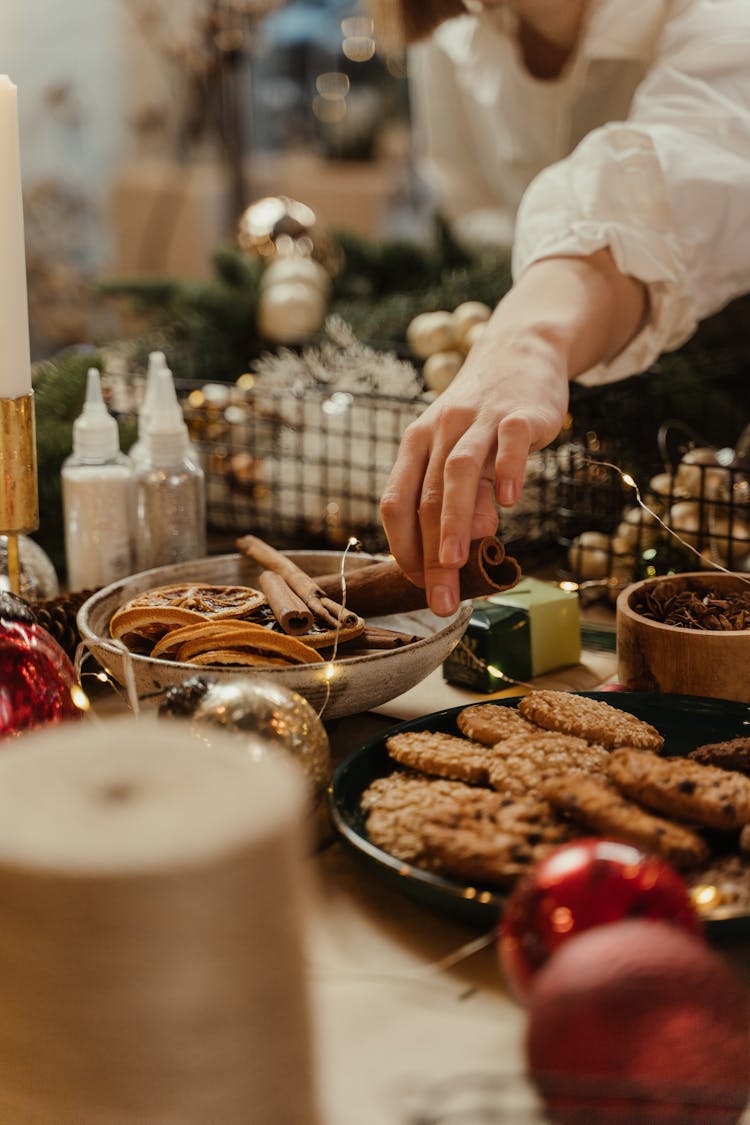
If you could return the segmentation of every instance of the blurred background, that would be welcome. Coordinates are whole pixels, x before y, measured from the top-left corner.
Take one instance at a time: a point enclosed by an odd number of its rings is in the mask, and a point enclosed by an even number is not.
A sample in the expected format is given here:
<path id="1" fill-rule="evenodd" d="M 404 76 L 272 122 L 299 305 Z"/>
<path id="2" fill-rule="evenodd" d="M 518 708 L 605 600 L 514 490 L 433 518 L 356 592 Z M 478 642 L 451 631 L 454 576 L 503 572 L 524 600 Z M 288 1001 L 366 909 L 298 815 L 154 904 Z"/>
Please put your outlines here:
<path id="1" fill-rule="evenodd" d="M 399 233 L 420 238 L 425 228 L 424 208 L 411 169 L 405 57 L 377 51 L 371 21 L 356 0 L 127 0 L 71 0 L 63 6 L 49 0 L 1 0 L 0 5 L 0 68 L 18 87 L 33 352 L 37 359 L 71 343 L 106 338 L 113 332 L 112 309 L 99 307 L 88 286 L 92 278 L 162 275 L 199 279 L 210 277 L 215 247 L 233 241 L 238 215 L 253 198 L 278 193 L 305 200 L 322 221 L 370 237 Z"/>

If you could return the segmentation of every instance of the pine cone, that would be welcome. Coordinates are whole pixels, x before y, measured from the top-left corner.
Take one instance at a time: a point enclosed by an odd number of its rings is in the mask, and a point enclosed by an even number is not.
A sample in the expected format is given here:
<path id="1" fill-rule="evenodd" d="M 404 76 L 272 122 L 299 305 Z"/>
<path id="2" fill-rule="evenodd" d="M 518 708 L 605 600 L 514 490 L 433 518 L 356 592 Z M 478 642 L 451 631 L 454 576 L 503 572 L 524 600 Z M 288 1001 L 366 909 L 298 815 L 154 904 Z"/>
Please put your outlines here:
<path id="1" fill-rule="evenodd" d="M 32 607 L 39 623 L 58 643 L 69 658 L 73 662 L 77 647 L 81 640 L 76 621 L 77 613 L 81 606 L 95 591 L 90 589 L 61 595 L 34 603 Z"/>

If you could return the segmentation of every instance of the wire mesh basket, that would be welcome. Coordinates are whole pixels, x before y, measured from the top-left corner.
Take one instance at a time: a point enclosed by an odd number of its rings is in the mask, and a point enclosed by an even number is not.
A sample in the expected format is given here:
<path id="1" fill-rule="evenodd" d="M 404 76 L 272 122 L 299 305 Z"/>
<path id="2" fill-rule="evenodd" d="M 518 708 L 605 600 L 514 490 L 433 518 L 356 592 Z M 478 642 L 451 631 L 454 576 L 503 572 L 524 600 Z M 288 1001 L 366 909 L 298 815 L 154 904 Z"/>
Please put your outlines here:
<path id="1" fill-rule="evenodd" d="M 226 387 L 202 388 L 200 405 L 192 405 L 189 396 L 184 404 L 191 435 L 199 448 L 206 476 L 209 525 L 215 530 L 258 534 L 291 548 L 302 543 L 339 547 L 355 536 L 367 551 L 380 551 L 387 546 L 379 516 L 379 502 L 406 426 L 426 408 L 426 400 L 307 388 L 300 394 L 255 385 L 240 392 Z M 553 453 L 532 454 L 522 499 L 511 514 L 501 514 L 501 533 L 508 546 L 521 546 L 555 538 L 556 463 Z"/>
<path id="2" fill-rule="evenodd" d="M 742 435 L 735 448 L 713 448 L 680 422 L 668 421 L 660 427 L 654 448 L 655 460 L 630 474 L 621 468 L 617 447 L 603 447 L 594 439 L 593 448 L 584 440 L 571 442 L 558 451 L 559 542 L 566 550 L 566 576 L 575 582 L 606 587 L 614 593 L 628 582 L 662 573 L 717 568 L 739 571 L 750 571 L 750 464 L 743 450 Z"/>
<path id="3" fill-rule="evenodd" d="M 715 450 L 678 422 L 663 423 L 653 444 L 652 459 L 627 472 L 617 440 L 571 430 L 550 447 L 529 457 L 522 496 L 512 510 L 499 509 L 499 532 L 509 550 L 523 559 L 538 555 L 557 576 L 613 598 L 628 583 L 653 574 L 715 566 L 750 571 L 750 468 L 737 449 Z M 250 381 L 248 385 L 209 384 L 183 398 L 184 411 L 206 473 L 208 518 L 211 530 L 235 534 L 256 533 L 283 547 L 310 546 L 340 548 L 353 536 L 371 553 L 387 549 L 378 505 L 405 429 L 425 408 L 428 400 L 305 385 L 296 390 Z"/>

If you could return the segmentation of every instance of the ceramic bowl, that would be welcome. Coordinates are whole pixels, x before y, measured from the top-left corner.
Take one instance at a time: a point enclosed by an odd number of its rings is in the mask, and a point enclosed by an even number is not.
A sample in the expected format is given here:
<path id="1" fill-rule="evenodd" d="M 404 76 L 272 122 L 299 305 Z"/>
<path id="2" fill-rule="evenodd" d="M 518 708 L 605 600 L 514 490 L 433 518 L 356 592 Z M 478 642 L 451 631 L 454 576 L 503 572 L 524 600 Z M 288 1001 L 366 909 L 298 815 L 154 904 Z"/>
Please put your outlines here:
<path id="1" fill-rule="evenodd" d="M 417 684 L 442 663 L 464 634 L 472 611 L 471 603 L 463 603 L 453 618 L 439 618 L 426 609 L 390 617 L 372 618 L 372 623 L 418 635 L 420 639 L 402 648 L 336 661 L 331 676 L 329 665 L 309 665 L 286 668 L 208 667 L 200 669 L 194 665 L 124 653 L 109 637 L 109 622 L 115 611 L 132 597 L 155 586 L 196 580 L 207 584 L 256 586 L 261 568 L 238 553 L 201 559 L 141 572 L 107 586 L 90 597 L 80 609 L 77 618 L 81 639 L 111 677 L 126 688 L 132 673 L 132 687 L 140 699 L 160 697 L 167 689 L 200 672 L 221 679 L 254 676 L 272 677 L 303 696 L 327 720 L 365 711 L 391 700 Z M 310 575 L 337 573 L 342 559 L 338 551 L 290 551 L 285 553 Z M 357 554 L 346 559 L 347 574 L 374 561 L 374 556 Z"/>
<path id="2" fill-rule="evenodd" d="M 700 596 L 708 594 L 721 596 L 731 591 L 750 591 L 748 576 L 711 571 L 702 571 L 647 579 L 629 586 L 618 595 L 616 614 L 618 681 L 631 690 L 664 692 L 740 701 L 750 703 L 750 629 L 729 630 L 697 629 L 665 624 L 642 615 L 635 608 L 649 591 L 660 593 L 667 588 L 676 595 L 690 588 Z"/>

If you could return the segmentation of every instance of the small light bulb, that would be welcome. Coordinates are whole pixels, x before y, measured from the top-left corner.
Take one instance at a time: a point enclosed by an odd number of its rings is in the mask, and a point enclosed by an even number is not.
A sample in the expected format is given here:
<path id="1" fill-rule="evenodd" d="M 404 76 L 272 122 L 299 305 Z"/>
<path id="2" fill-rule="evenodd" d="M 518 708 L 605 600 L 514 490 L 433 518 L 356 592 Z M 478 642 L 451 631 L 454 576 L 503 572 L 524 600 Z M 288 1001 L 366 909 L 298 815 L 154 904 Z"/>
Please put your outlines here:
<path id="1" fill-rule="evenodd" d="M 70 693 L 73 704 L 80 710 L 84 712 L 90 710 L 90 702 L 88 697 L 82 689 L 78 685 L 74 685 L 71 689 Z"/>

